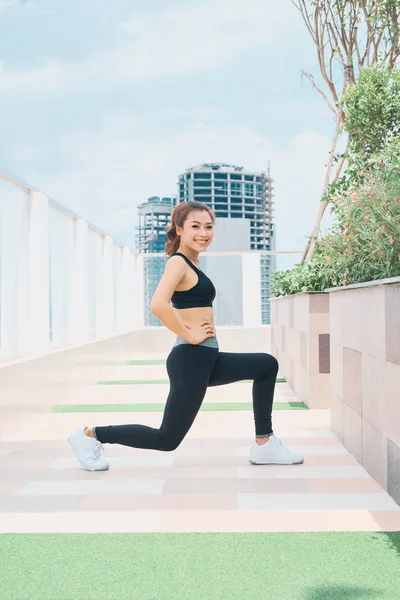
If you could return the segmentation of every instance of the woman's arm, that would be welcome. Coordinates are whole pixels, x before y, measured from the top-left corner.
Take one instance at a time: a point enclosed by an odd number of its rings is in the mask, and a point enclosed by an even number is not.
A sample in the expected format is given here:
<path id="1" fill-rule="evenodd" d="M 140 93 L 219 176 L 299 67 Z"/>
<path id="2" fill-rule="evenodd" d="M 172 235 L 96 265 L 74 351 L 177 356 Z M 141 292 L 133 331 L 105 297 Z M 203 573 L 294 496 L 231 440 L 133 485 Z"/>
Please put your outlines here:
<path id="1" fill-rule="evenodd" d="M 192 335 L 189 330 L 182 322 L 174 311 L 170 303 L 173 294 L 176 288 L 182 280 L 186 271 L 186 264 L 182 258 L 178 256 L 170 258 L 167 262 L 164 273 L 153 296 L 150 307 L 151 311 L 161 322 L 165 326 L 177 335 L 191 343 L 192 339 Z"/>

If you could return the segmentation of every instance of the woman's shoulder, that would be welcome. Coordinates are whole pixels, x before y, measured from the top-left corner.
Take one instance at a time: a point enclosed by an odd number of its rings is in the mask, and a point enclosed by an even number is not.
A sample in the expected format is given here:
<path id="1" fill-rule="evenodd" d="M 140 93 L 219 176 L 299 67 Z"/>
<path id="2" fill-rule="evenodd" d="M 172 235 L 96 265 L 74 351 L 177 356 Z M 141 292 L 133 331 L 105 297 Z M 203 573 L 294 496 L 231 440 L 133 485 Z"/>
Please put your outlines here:
<path id="1" fill-rule="evenodd" d="M 173 272 L 171 271 L 177 272 L 175 271 L 185 272 L 187 269 L 187 264 L 184 258 L 181 254 L 173 254 L 168 257 L 167 256 L 166 267 L 166 271 Z"/>
<path id="2" fill-rule="evenodd" d="M 167 260 L 167 265 L 169 262 L 173 262 L 176 264 L 188 265 L 191 266 L 190 260 L 183 254 L 182 253 L 176 252 L 169 256 Z"/>

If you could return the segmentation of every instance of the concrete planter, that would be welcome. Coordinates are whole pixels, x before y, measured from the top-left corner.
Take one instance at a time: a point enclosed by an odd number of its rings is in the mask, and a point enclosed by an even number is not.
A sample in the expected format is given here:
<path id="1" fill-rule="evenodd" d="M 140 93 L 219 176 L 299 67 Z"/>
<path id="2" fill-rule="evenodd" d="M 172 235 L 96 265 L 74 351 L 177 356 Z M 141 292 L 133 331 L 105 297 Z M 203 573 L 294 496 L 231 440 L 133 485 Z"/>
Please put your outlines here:
<path id="1" fill-rule="evenodd" d="M 329 293 L 305 293 L 292 296 L 271 299 L 271 343 L 272 353 L 278 359 L 280 366 L 280 375 L 285 377 L 299 398 L 310 408 L 330 408 L 330 352 L 329 319 Z"/>
<path id="2" fill-rule="evenodd" d="M 395 500 L 400 504 L 400 277 L 381 281 L 330 290 L 331 370 L 331 428 L 346 447 Z"/>

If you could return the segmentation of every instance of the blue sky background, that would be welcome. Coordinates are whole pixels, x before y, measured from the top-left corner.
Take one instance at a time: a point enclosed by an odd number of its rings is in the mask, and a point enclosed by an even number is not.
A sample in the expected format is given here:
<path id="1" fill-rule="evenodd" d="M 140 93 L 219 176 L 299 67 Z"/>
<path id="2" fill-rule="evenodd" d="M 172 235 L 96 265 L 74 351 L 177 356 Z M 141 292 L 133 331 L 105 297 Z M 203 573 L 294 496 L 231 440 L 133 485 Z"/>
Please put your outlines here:
<path id="1" fill-rule="evenodd" d="M 1 116 L 0 165 L 99 226 L 121 242 L 133 245 L 137 205 L 151 195 L 174 195 L 178 174 L 197 163 L 215 161 L 232 162 L 253 170 L 266 169 L 269 159 L 275 183 L 275 208 L 278 250 L 302 248 L 315 218 L 333 126 L 331 114 L 321 98 L 301 76 L 301 68 L 312 73 L 321 85 L 315 49 L 297 10 L 289 0 L 159 0 L 84 0 L 26 0 L 0 0 L 0 112 Z"/>

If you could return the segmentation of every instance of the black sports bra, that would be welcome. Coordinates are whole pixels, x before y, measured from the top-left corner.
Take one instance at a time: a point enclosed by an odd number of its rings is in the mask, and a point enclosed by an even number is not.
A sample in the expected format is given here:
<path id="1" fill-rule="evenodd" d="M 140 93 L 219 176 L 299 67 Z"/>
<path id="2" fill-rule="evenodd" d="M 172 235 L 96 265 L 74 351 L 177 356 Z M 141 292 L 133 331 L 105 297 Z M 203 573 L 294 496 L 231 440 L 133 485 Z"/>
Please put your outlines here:
<path id="1" fill-rule="evenodd" d="M 185 291 L 175 291 L 172 296 L 171 301 L 174 308 L 180 309 L 200 307 L 212 307 L 212 303 L 216 295 L 216 291 L 212 281 L 183 254 L 178 251 L 170 256 L 180 256 L 191 266 L 198 276 L 198 281 L 193 287 Z"/>

